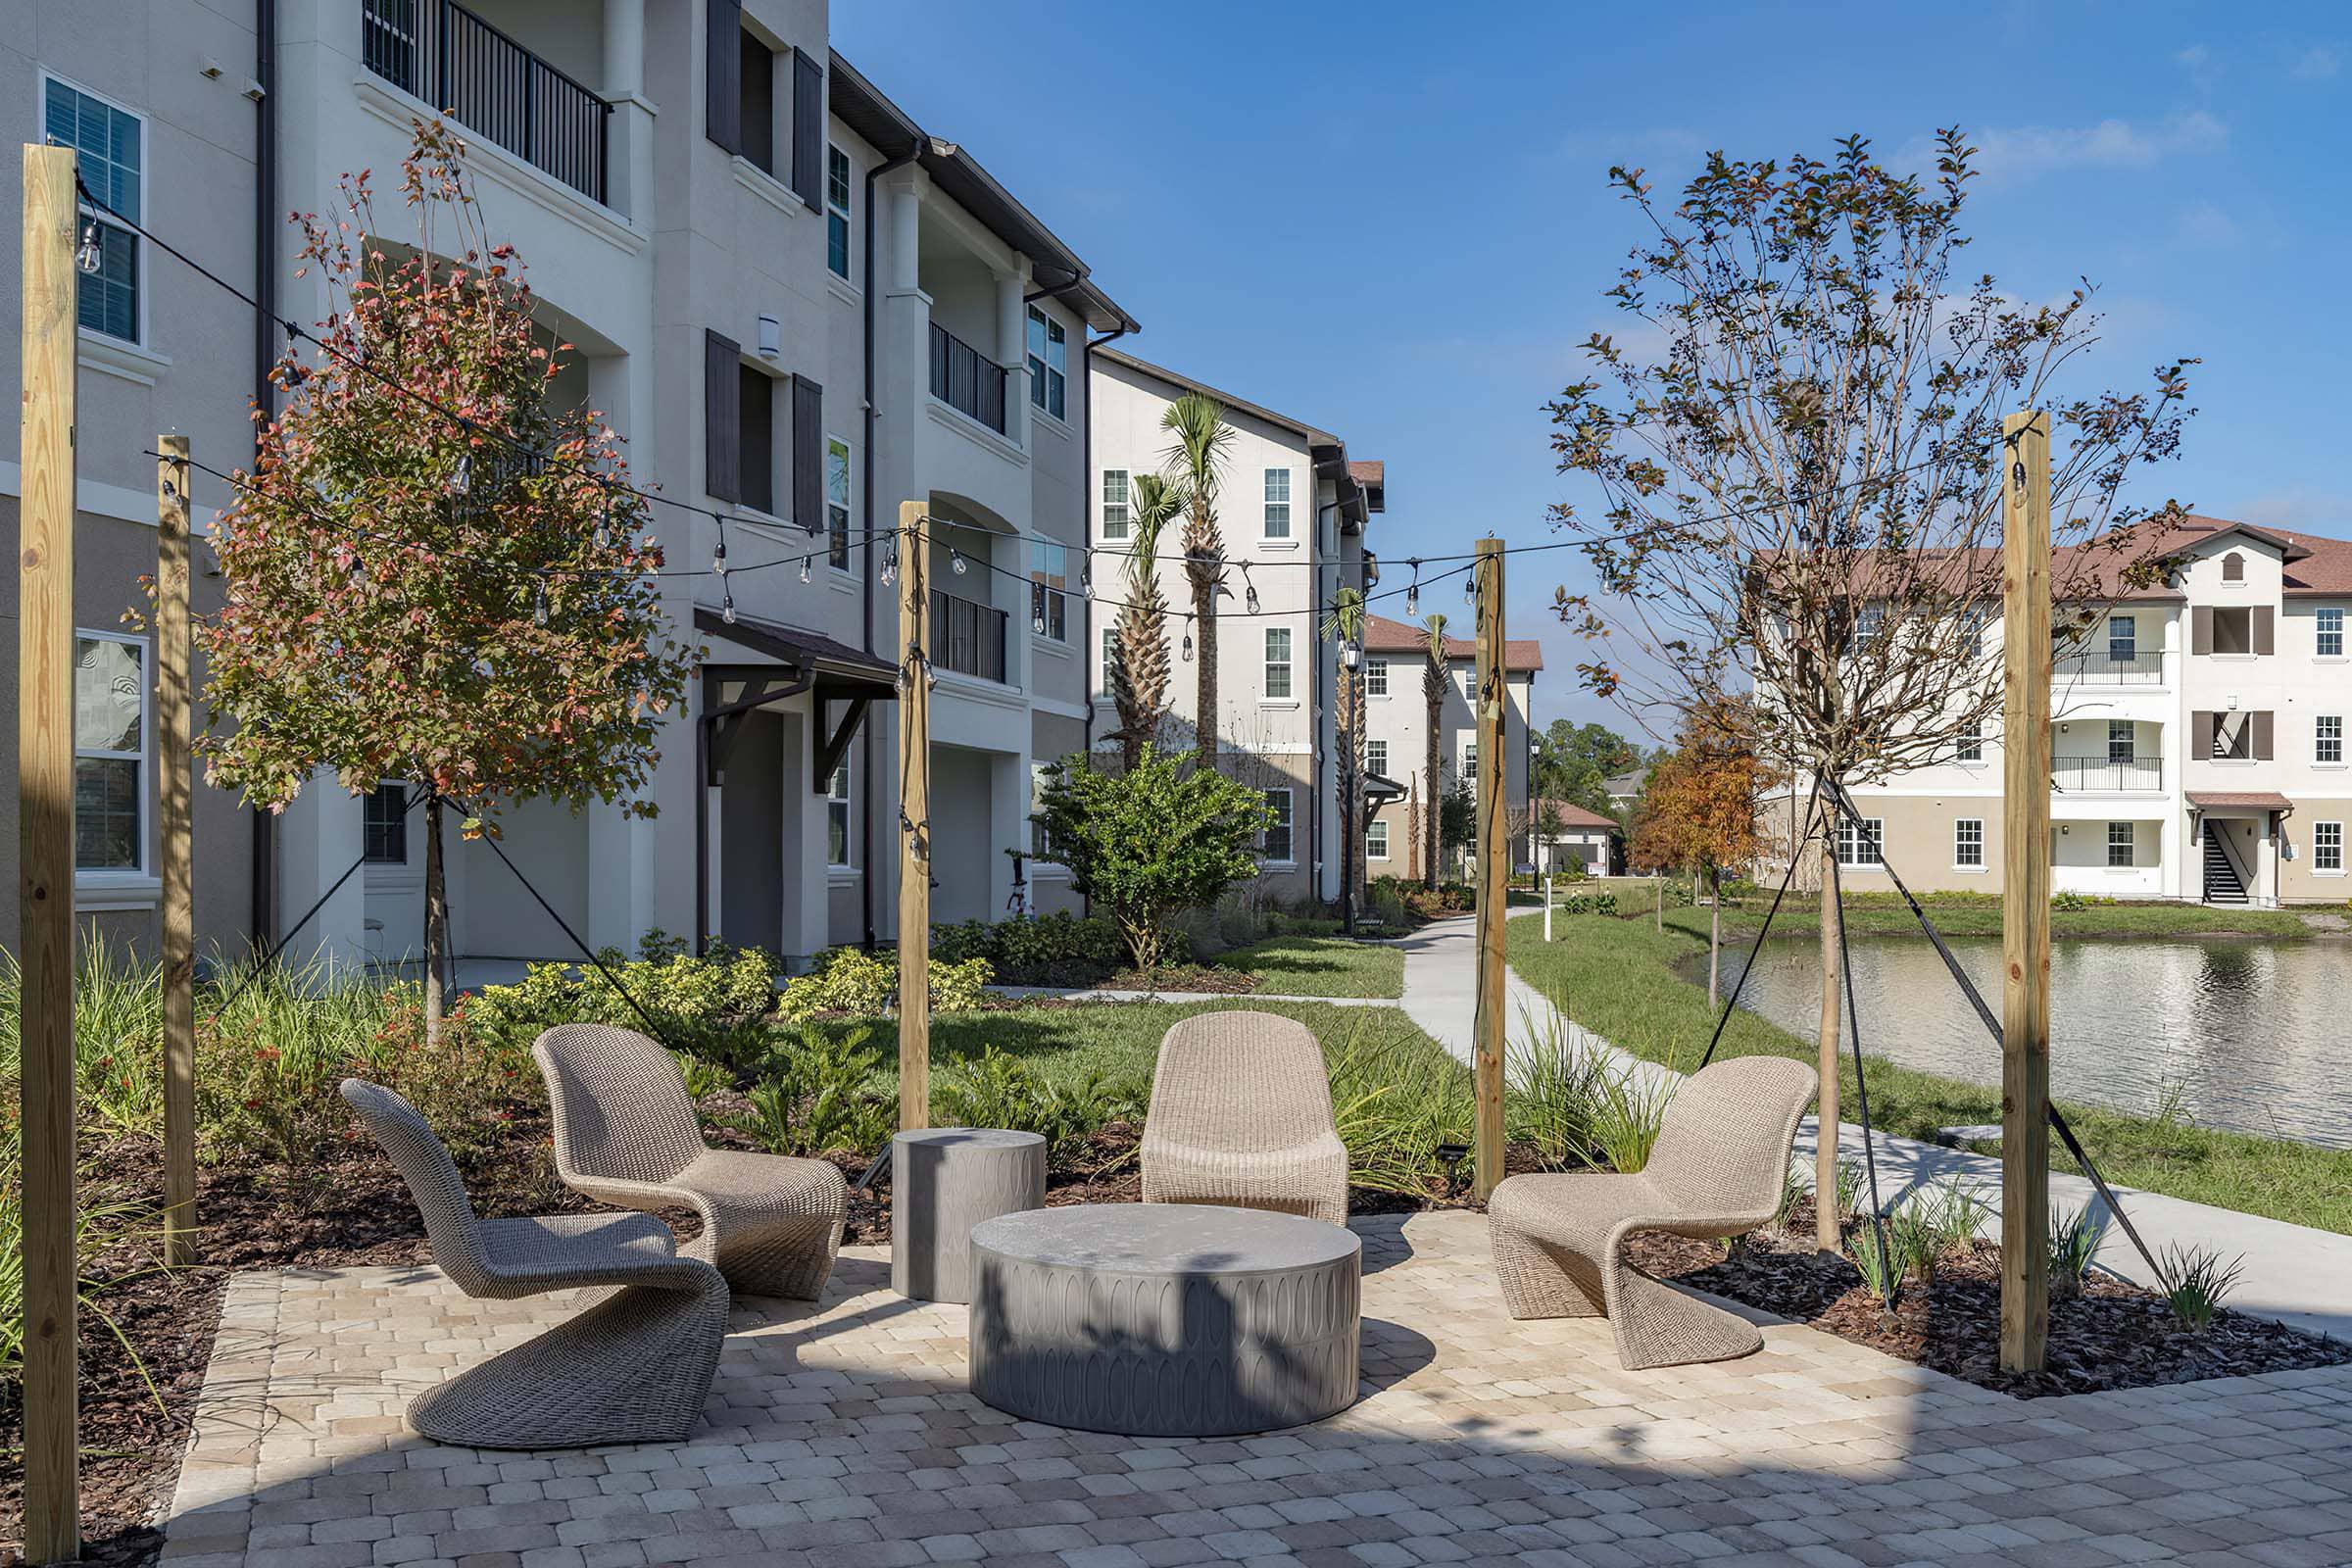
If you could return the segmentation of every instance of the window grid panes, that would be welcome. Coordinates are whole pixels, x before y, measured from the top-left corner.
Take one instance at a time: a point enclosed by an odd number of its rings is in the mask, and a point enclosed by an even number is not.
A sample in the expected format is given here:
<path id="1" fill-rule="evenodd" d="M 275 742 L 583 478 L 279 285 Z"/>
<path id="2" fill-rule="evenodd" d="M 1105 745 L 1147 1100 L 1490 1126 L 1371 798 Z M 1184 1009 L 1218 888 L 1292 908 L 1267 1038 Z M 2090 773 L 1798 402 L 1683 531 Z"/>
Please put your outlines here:
<path id="1" fill-rule="evenodd" d="M 827 256 L 829 270 L 845 280 L 850 277 L 851 165 L 846 153 L 837 146 L 828 146 L 826 189 L 827 209 Z"/>
<path id="2" fill-rule="evenodd" d="M 1984 866 L 1984 819 L 1962 818 L 1955 821 L 1954 863 L 1967 868 Z"/>
<path id="3" fill-rule="evenodd" d="M 1265 628 L 1264 694 L 1268 700 L 1284 700 L 1292 697 L 1292 629 L 1284 627 Z"/>
<path id="4" fill-rule="evenodd" d="M 405 865 L 408 858 L 407 839 L 408 792 L 406 785 L 396 781 L 380 782 L 364 802 L 364 852 L 367 862 L 372 864 Z"/>
<path id="5" fill-rule="evenodd" d="M 1046 315 L 1039 307 L 1031 306 L 1028 313 L 1028 358 L 1031 405 L 1059 419 L 1065 416 L 1066 385 L 1066 332 L 1061 323 Z"/>
<path id="6" fill-rule="evenodd" d="M 850 863 L 851 814 L 850 763 L 846 756 L 835 770 L 829 782 L 827 804 L 828 866 L 847 867 Z"/>
<path id="7" fill-rule="evenodd" d="M 2107 849 L 2107 865 L 2112 868 L 2128 868 L 2133 865 L 2135 839 L 2133 824 L 2127 822 L 2110 822 L 2108 826 Z"/>
<path id="8" fill-rule="evenodd" d="M 1876 866 L 1882 864 L 1883 819 L 1871 818 L 1858 824 L 1851 819 L 1841 819 L 1838 831 L 1838 858 L 1840 864 L 1859 866 Z"/>
<path id="9" fill-rule="evenodd" d="M 142 213 L 143 127 L 138 118 L 53 78 L 45 84 L 44 126 L 47 136 L 75 151 L 79 175 L 98 201 L 136 220 Z M 80 326 L 128 341 L 137 341 L 139 318 L 139 252 L 135 235 L 84 209 L 85 221 L 94 223 L 102 263 L 97 273 L 78 277 L 77 318 Z"/>
<path id="10" fill-rule="evenodd" d="M 86 636 L 77 637 L 74 687 L 75 792 L 74 797 L 75 869 L 136 872 L 144 868 L 145 691 L 142 645 L 127 640 Z"/>
<path id="11" fill-rule="evenodd" d="M 1105 540 L 1122 540 L 1128 537 L 1130 520 L 1129 500 L 1129 471 L 1117 468 L 1105 468 L 1102 473 L 1102 534 Z"/>
<path id="12" fill-rule="evenodd" d="M 1386 776 L 1388 764 L 1388 743 L 1386 739 L 1367 739 L 1365 755 L 1367 771 L 1375 775 Z"/>
<path id="13" fill-rule="evenodd" d="M 2128 763 L 2135 760 L 2135 735 L 2132 721 L 2111 719 L 2108 723 L 2108 738 L 2107 747 L 2108 760 L 2111 764 Z"/>
<path id="14" fill-rule="evenodd" d="M 1368 696 L 1383 697 L 1389 695 L 1389 661 L 1374 658 L 1365 662 L 1365 687 Z"/>
<path id="15" fill-rule="evenodd" d="M 2314 869 L 2324 871 L 2339 872 L 2344 869 L 2343 849 L 2343 822 L 2316 822 L 2314 826 Z"/>
<path id="16" fill-rule="evenodd" d="M 1957 740 L 1955 760 L 1964 762 L 1981 762 L 1984 759 L 1983 733 L 1981 724 L 1972 724 L 1962 731 Z"/>
<path id="17" fill-rule="evenodd" d="M 2341 657 L 2344 652 L 2344 610 L 2331 607 L 2319 610 L 2317 613 L 2317 639 L 2316 652 L 2321 657 Z"/>
<path id="18" fill-rule="evenodd" d="M 1267 861 L 1288 862 L 1293 859 L 1293 801 L 1290 787 L 1266 789 L 1263 793 L 1265 805 L 1273 814 L 1273 820 L 1264 831 L 1261 840 L 1261 858 Z"/>
<path id="19" fill-rule="evenodd" d="M 1266 468 L 1264 472 L 1264 537 L 1271 539 L 1288 539 L 1291 535 L 1291 471 L 1286 468 Z"/>
<path id="20" fill-rule="evenodd" d="M 827 562 L 833 568 L 846 571 L 851 567 L 850 528 L 851 456 L 849 445 L 841 440 L 829 437 L 826 444 L 825 491 L 826 495 Z"/>
<path id="21" fill-rule="evenodd" d="M 2315 760 L 2322 763 L 2341 763 L 2344 760 L 2342 715 L 2320 715 L 2315 718 Z"/>
<path id="22" fill-rule="evenodd" d="M 2113 615 L 2108 622 L 2108 658 L 2114 663 L 2129 663 L 2136 660 L 2136 617 L 2130 615 Z"/>
<path id="23" fill-rule="evenodd" d="M 1389 858 L 1389 823 L 1384 819 L 1376 819 L 1366 823 L 1366 859 L 1384 861 Z"/>
<path id="24" fill-rule="evenodd" d="M 1109 700 L 1112 692 L 1112 671 L 1118 660 L 1118 640 L 1114 626 L 1104 626 L 1102 632 L 1101 645 L 1102 668 L 1100 690 L 1105 700 Z"/>

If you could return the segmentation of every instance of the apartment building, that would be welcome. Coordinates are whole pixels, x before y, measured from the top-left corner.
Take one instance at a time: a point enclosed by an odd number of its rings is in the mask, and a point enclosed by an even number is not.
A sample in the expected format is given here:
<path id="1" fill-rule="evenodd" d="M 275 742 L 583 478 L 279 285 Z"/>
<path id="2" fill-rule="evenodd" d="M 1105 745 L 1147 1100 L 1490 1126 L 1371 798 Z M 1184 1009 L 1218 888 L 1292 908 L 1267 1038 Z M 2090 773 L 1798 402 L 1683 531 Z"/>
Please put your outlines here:
<path id="1" fill-rule="evenodd" d="M 897 603 L 890 551 L 871 537 L 916 501 L 932 542 L 934 914 L 943 921 L 1001 913 L 1019 891 L 1038 908 L 1075 906 L 1066 884 L 1024 864 L 1036 769 L 1088 743 L 1087 606 L 1071 561 L 1087 544 L 1089 355 L 1096 340 L 1137 329 L 1071 250 L 966 148 L 899 106 L 829 48 L 824 0 L 591 0 L 559 8 L 532 0 L 276 0 L 267 37 L 202 4 L 161 0 L 137 27 L 109 26 L 99 10 L 8 0 L 0 69 L 153 228 L 264 297 L 258 314 L 109 229 L 107 269 L 84 295 L 82 476 L 88 731 L 83 782 L 84 907 L 121 911 L 133 938 L 153 929 L 153 746 L 143 721 L 145 647 L 116 627 L 152 557 L 152 431 L 190 431 L 199 459 L 226 468 L 251 451 L 244 393 L 284 343 L 276 316 L 312 322 L 329 313 L 320 280 L 296 276 L 286 209 L 326 209 L 347 170 L 391 184 L 415 121 L 443 106 L 465 132 L 487 224 L 521 255 L 550 332 L 575 347 L 558 396 L 601 410 L 626 439 L 635 482 L 715 515 L 656 505 L 652 529 L 677 564 L 727 561 L 729 575 L 664 578 L 665 607 L 680 634 L 708 650 L 684 710 L 667 718 L 650 820 L 529 805 L 503 813 L 504 848 L 554 908 L 546 910 L 485 845 L 452 845 L 449 877 L 456 950 L 473 957 L 568 956 L 564 927 L 624 949 L 650 928 L 767 947 L 797 961 L 827 946 L 895 934 Z M 400 959 L 419 945 L 424 834 L 399 813 L 400 780 L 356 798 L 321 778 L 261 835 L 232 800 L 199 789 L 199 941 L 267 937 L 324 898 L 303 939 L 341 958 Z M 398 241 L 398 199 L 380 204 Z M 203 512 L 227 497 L 200 484 Z"/>
<path id="2" fill-rule="evenodd" d="M 1421 626 L 1375 615 L 1367 617 L 1364 659 L 1367 693 L 1368 770 L 1401 785 L 1404 794 L 1384 800 L 1367 820 L 1365 854 L 1369 874 L 1419 878 L 1425 874 L 1423 839 L 1414 830 L 1434 797 L 1450 790 L 1458 779 L 1476 780 L 1479 736 L 1474 705 L 1477 646 L 1474 639 L 1446 637 L 1446 689 L 1439 716 L 1440 778 L 1426 777 L 1428 708 L 1424 687 L 1428 637 Z M 1506 811 L 1512 812 L 1511 857 L 1514 863 L 1534 863 L 1533 837 L 1528 818 L 1533 691 L 1544 662 L 1540 644 L 1532 639 L 1507 639 L 1504 646 L 1505 710 L 1502 737 Z M 1442 856 L 1442 875 L 1460 874 L 1454 858 Z M 1457 618 L 1464 623 L 1471 618 L 1466 606 Z"/>
<path id="3" fill-rule="evenodd" d="M 1235 435 L 1222 471 L 1218 514 L 1231 582 L 1219 618 L 1219 714 L 1211 715 L 1226 771 L 1263 792 L 1276 820 L 1261 839 L 1262 893 L 1288 902 L 1338 899 L 1342 874 L 1334 705 L 1341 651 L 1320 633 L 1325 612 L 1341 586 L 1364 587 L 1371 560 L 1364 545 L 1368 518 L 1385 510 L 1385 469 L 1378 462 L 1350 462 L 1341 437 L 1114 348 L 1099 348 L 1091 359 L 1092 399 L 1090 541 L 1098 593 L 1115 603 L 1123 593 L 1129 560 L 1134 478 L 1164 470 L 1170 439 L 1160 422 L 1169 406 L 1188 393 L 1204 393 L 1220 402 Z M 1178 526 L 1163 532 L 1153 569 L 1172 611 L 1171 740 L 1188 745 L 1198 732 L 1196 648 Z M 1087 646 L 1099 750 L 1117 750 L 1107 677 L 1115 610 L 1101 614 Z"/>
<path id="4" fill-rule="evenodd" d="M 2055 890 L 2095 896 L 2284 905 L 2342 902 L 2349 896 L 2344 829 L 2352 814 L 2344 725 L 2352 712 L 2352 672 L 2343 624 L 2352 604 L 2352 542 L 2194 516 L 2165 538 L 2135 544 L 2173 563 L 2162 583 L 2120 591 L 2081 641 L 2062 648 L 2054 667 L 2051 863 Z M 2003 792 L 2000 737 L 1991 731 L 1956 747 L 1956 756 L 1854 793 L 1867 823 L 1841 830 L 1837 851 L 1850 887 L 1885 888 L 1887 861 L 1916 889 L 2001 891 Z M 1783 831 L 1805 790 L 1768 804 Z M 1986 628 L 1987 648 L 1997 648 L 1998 623 Z"/>

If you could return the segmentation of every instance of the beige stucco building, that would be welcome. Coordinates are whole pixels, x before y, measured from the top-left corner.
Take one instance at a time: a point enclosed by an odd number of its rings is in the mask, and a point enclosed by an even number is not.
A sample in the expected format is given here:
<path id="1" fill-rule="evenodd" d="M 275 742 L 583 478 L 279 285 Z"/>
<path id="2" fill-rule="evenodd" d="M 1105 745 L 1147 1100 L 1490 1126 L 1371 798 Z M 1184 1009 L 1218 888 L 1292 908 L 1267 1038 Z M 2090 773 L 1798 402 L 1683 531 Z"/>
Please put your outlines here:
<path id="1" fill-rule="evenodd" d="M 1368 820 L 1366 856 L 1370 874 L 1419 878 L 1425 873 L 1424 848 L 1414 828 L 1434 796 L 1452 789 L 1458 779 L 1476 780 L 1478 730 L 1472 700 L 1476 684 L 1477 641 L 1448 635 L 1445 641 L 1446 690 L 1440 709 L 1438 780 L 1427 778 L 1428 706 L 1424 688 L 1428 637 L 1420 625 L 1377 615 L 1368 618 L 1365 646 L 1369 769 L 1404 788 L 1404 796 L 1385 801 Z M 1510 855 L 1514 864 L 1534 862 L 1525 810 L 1529 803 L 1531 717 L 1535 683 L 1544 666 L 1541 645 L 1533 639 L 1505 641 L 1503 757 L 1506 812 L 1511 812 Z M 1460 602 L 1460 577 L 1452 577 L 1422 594 L 1427 612 L 1446 613 L 1450 625 L 1469 626 L 1473 620 L 1471 607 Z M 1442 875 L 1463 875 L 1458 855 L 1440 854 Z M 1410 572 L 1409 563 L 1391 569 Z"/>

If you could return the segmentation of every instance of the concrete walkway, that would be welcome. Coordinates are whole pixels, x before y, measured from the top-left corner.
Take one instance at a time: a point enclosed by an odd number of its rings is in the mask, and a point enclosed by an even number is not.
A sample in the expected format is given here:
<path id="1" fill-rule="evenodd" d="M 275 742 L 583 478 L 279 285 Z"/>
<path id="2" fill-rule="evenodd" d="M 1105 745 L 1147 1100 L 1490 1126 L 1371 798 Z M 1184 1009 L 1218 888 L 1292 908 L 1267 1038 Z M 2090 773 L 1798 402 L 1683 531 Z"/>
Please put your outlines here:
<path id="1" fill-rule="evenodd" d="M 2225 1256 L 2243 1255 L 2243 1274 L 2230 1304 L 2240 1310 L 2341 1338 L 2352 1338 L 2352 1237 L 2120 1187 L 2116 1194 L 2141 1235 L 2161 1258 L 2170 1247 L 2216 1249 Z M 1431 924 L 1400 941 L 1406 955 L 1403 1008 L 1418 1025 L 1464 1061 L 1471 1056 L 1475 1008 L 1476 951 L 1473 920 L 1465 917 Z M 1973 1188 L 1996 1209 L 1990 1228 L 1996 1237 L 2001 1176 L 1999 1160 L 1883 1133 L 1874 1141 L 1883 1200 L 1891 1204 L 1900 1195 L 1926 1183 L 1956 1182 Z M 1551 1027 L 1556 1014 L 1549 1002 L 1513 972 L 1506 977 L 1507 1049 L 1514 1054 L 1536 1033 Z M 2150 1271 L 2120 1227 L 2110 1224 L 2096 1258 L 2100 1266 L 2135 1283 L 2154 1284 Z M 2053 1202 L 2067 1209 L 2097 1202 L 2087 1179 L 2052 1172 Z M 1562 1019 L 1579 1040 L 1610 1053 L 1644 1075 L 1671 1076 L 1670 1070 L 1622 1053 L 1603 1039 Z M 1802 1122 L 1796 1139 L 1798 1163 L 1809 1177 L 1818 1134 L 1811 1117 Z M 1847 1122 L 1839 1128 L 1840 1156 L 1861 1162 L 1864 1144 L 1859 1126 Z"/>

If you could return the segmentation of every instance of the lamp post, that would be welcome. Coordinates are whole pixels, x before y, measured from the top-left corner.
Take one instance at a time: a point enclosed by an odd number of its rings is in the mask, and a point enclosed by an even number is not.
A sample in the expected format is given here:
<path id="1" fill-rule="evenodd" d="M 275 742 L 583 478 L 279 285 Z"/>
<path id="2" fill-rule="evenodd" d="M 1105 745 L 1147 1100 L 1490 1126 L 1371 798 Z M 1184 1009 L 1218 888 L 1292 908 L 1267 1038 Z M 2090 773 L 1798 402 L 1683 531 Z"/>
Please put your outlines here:
<path id="1" fill-rule="evenodd" d="M 1357 802 L 1362 798 L 1357 740 L 1363 725 L 1362 699 L 1359 694 L 1346 709 L 1355 715 L 1353 729 L 1340 737 L 1342 755 L 1340 767 L 1342 843 L 1341 848 L 1343 931 L 1351 939 L 1355 933 L 1355 870 L 1358 850 L 1365 827 L 1357 818 Z M 1362 658 L 1359 642 L 1344 637 L 1340 641 L 1341 680 L 1353 684 Z"/>

